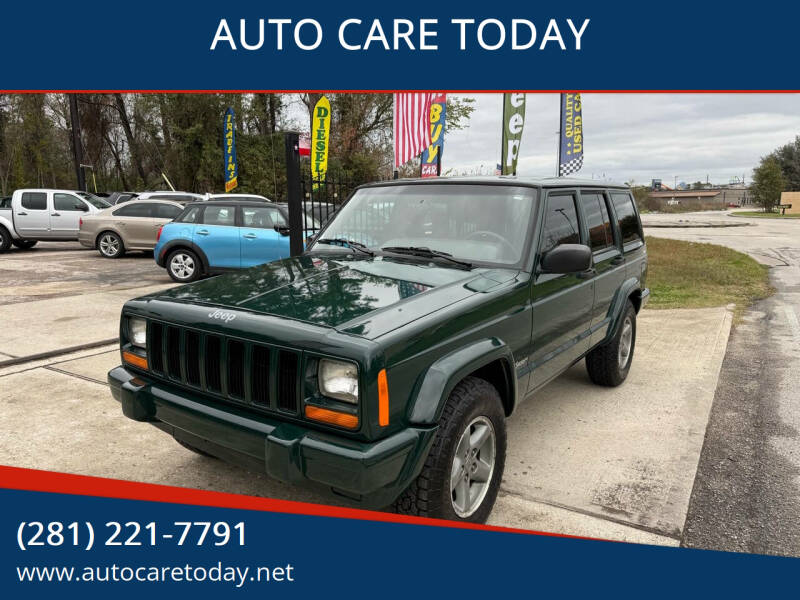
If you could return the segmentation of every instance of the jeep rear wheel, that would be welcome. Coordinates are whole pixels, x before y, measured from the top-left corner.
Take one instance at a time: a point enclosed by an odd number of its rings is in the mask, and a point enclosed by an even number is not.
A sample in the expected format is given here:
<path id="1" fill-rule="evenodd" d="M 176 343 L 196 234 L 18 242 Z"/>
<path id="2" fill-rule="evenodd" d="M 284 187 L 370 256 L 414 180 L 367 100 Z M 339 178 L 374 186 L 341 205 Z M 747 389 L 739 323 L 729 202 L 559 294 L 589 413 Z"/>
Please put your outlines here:
<path id="1" fill-rule="evenodd" d="M 612 387 L 620 385 L 627 377 L 633 358 L 636 334 L 636 311 L 632 303 L 628 299 L 621 318 L 621 323 L 615 335 L 609 342 L 591 351 L 586 357 L 586 366 L 590 378 L 595 384 Z"/>
<path id="2" fill-rule="evenodd" d="M 506 447 L 505 415 L 500 397 L 496 389 L 484 380 L 468 376 L 456 386 L 443 409 L 436 438 L 419 476 L 400 496 L 394 503 L 395 510 L 401 513 L 460 521 L 484 523 L 494 506 L 504 468 Z"/>
<path id="3" fill-rule="evenodd" d="M 167 270 L 170 277 L 175 281 L 179 283 L 185 283 L 195 281 L 200 277 L 201 271 L 201 264 L 196 254 L 190 250 L 184 249 L 178 249 L 169 254 L 167 261 Z"/>

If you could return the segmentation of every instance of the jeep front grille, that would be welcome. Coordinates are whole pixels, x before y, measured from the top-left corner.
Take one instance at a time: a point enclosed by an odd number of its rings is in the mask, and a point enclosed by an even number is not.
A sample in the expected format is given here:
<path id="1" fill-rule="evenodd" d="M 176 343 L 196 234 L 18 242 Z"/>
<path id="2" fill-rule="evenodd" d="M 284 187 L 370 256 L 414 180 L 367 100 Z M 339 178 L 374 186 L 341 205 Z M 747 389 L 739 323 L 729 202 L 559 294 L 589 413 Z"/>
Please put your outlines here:
<path id="1" fill-rule="evenodd" d="M 148 327 L 148 357 L 151 373 L 161 379 L 239 404 L 244 404 L 261 410 L 276 411 L 297 414 L 300 391 L 300 353 L 239 339 L 166 324 L 150 320 Z"/>

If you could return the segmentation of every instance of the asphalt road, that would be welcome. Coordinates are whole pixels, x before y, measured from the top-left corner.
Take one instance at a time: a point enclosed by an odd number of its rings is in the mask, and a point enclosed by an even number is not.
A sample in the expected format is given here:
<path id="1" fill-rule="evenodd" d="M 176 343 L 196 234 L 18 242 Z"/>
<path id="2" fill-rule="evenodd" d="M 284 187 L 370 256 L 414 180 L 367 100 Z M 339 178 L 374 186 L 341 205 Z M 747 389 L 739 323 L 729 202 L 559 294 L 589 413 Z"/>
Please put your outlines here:
<path id="1" fill-rule="evenodd" d="M 774 296 L 753 306 L 735 327 L 730 337 L 713 405 L 681 542 L 688 547 L 799 556 L 800 549 L 800 222 L 793 220 L 747 219 L 748 226 L 729 228 L 652 228 L 645 231 L 650 235 L 719 244 L 750 254 L 757 260 L 771 266 L 770 279 L 777 292 Z M 741 217 L 729 217 L 719 213 L 694 213 L 678 215 L 647 215 L 644 222 L 666 224 L 678 217 L 685 221 L 717 225 L 743 222 Z"/>

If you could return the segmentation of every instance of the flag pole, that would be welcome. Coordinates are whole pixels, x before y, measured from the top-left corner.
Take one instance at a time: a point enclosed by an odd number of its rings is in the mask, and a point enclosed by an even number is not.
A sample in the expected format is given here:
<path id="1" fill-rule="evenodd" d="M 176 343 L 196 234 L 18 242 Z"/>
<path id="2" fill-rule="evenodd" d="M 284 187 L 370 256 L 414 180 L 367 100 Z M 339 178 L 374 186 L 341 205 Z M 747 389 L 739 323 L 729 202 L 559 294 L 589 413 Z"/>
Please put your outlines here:
<path id="1" fill-rule="evenodd" d="M 397 167 L 397 126 L 396 122 L 397 118 L 397 94 L 393 94 L 393 138 L 394 160 L 394 164 L 393 179 L 399 179 L 399 170 Z"/>
<path id="2" fill-rule="evenodd" d="M 504 147 L 506 124 L 506 103 L 505 94 L 501 94 L 502 109 L 501 138 L 501 151 L 500 172 L 500 176 L 504 175 L 505 168 L 504 159 Z"/>
<path id="3" fill-rule="evenodd" d="M 563 99 L 561 94 L 559 94 L 559 120 L 558 129 L 556 133 L 557 137 L 557 148 L 556 169 L 555 176 L 558 177 L 560 176 L 560 168 L 561 146 L 562 140 L 561 129 L 564 117 L 563 112 L 563 108 L 564 104 Z"/>

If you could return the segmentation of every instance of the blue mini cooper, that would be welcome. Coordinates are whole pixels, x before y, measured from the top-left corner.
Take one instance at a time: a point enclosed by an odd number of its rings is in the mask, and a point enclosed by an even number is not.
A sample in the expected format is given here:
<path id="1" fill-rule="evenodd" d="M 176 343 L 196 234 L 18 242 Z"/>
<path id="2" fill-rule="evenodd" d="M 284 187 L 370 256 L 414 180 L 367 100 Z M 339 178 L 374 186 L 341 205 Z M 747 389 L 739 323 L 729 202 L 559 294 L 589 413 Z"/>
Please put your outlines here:
<path id="1" fill-rule="evenodd" d="M 170 277 L 176 282 L 183 283 L 194 281 L 204 276 L 237 269 L 252 267 L 289 256 L 289 233 L 287 209 L 274 203 L 250 201 L 212 201 L 190 204 L 174 221 L 163 226 L 159 232 L 154 254 L 156 263 L 167 270 Z"/>

